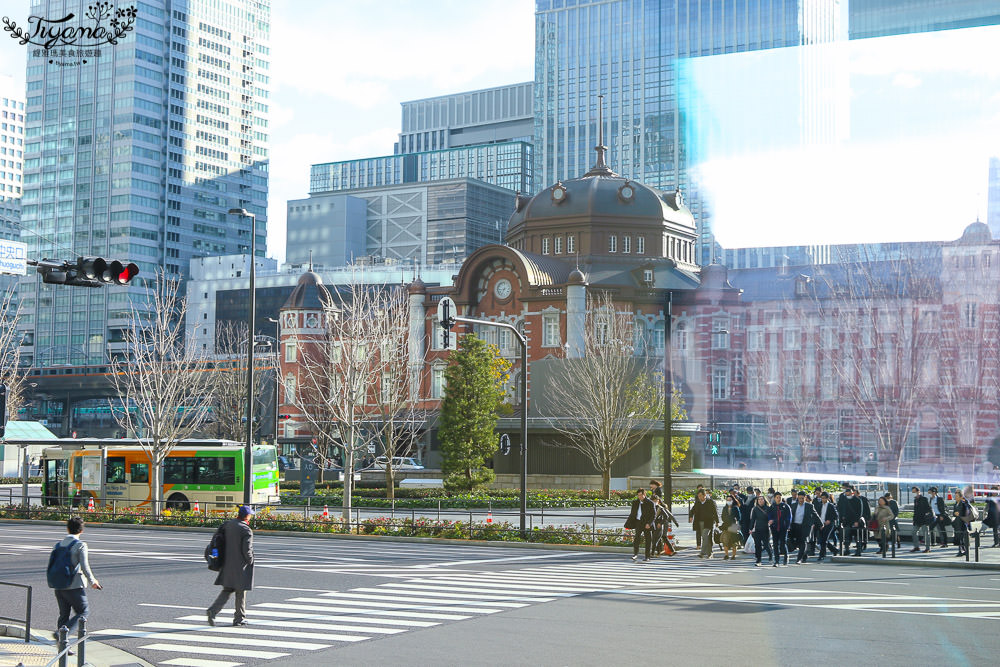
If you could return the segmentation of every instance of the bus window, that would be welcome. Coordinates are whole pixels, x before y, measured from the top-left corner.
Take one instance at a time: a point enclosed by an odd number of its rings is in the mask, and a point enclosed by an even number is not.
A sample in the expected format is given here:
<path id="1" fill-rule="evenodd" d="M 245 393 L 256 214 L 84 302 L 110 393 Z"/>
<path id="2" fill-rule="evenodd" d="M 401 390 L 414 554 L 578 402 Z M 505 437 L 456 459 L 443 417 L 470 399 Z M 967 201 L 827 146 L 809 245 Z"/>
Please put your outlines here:
<path id="1" fill-rule="evenodd" d="M 204 484 L 231 485 L 235 484 L 235 459 L 231 457 L 195 457 L 196 467 L 195 483 Z"/>
<path id="2" fill-rule="evenodd" d="M 126 482 L 125 474 L 126 466 L 124 457 L 110 457 L 107 459 L 106 482 L 110 484 L 117 484 Z"/>
<path id="3" fill-rule="evenodd" d="M 193 483 L 193 459 L 189 457 L 167 457 L 163 463 L 163 484 L 188 484 Z"/>
<path id="4" fill-rule="evenodd" d="M 270 447 L 263 447 L 261 448 L 255 448 L 253 452 L 253 466 L 255 470 L 276 470 L 278 469 L 275 449 Z"/>
<path id="5" fill-rule="evenodd" d="M 75 457 L 69 460 L 72 468 L 72 481 L 75 483 L 82 483 L 82 468 L 83 468 L 81 459 L 79 457 Z"/>
<path id="6" fill-rule="evenodd" d="M 134 463 L 130 465 L 131 471 L 131 483 L 149 483 L 148 463 Z"/>

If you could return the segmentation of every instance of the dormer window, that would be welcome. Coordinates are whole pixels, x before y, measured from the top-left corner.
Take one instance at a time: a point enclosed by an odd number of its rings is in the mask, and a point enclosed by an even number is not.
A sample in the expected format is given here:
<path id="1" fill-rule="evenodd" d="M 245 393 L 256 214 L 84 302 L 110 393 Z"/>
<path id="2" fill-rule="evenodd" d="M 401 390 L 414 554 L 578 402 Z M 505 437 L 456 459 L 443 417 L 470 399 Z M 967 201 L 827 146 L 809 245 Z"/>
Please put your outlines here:
<path id="1" fill-rule="evenodd" d="M 653 281 L 653 269 L 645 269 L 643 272 L 643 282 L 647 285 L 652 285 Z"/>

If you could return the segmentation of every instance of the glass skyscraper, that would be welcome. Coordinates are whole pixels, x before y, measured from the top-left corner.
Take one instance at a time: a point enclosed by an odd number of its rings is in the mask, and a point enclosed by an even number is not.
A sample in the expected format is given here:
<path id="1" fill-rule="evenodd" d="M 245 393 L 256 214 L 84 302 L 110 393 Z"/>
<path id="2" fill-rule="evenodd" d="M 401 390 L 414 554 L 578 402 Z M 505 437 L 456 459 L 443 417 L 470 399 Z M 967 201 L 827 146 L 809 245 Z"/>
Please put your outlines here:
<path id="1" fill-rule="evenodd" d="M 160 269 L 179 279 L 186 278 L 191 257 L 247 252 L 249 245 L 250 221 L 226 214 L 231 207 L 243 208 L 256 215 L 257 255 L 266 253 L 270 0 L 147 0 L 137 3 L 135 29 L 96 55 L 76 64 L 50 63 L 44 52 L 29 52 L 26 89 L 22 238 L 29 246 L 29 256 L 75 260 L 80 255 L 135 261 L 141 270 L 135 286 L 88 289 L 44 285 L 34 273 L 19 283 L 28 355 L 35 366 L 101 364 L 121 352 L 131 303 L 143 301 L 147 284 Z M 44 17 L 86 16 L 86 0 L 33 0 L 30 14 Z"/>
<path id="2" fill-rule="evenodd" d="M 834 41 L 841 27 L 841 4 L 835 0 L 536 0 L 535 170 L 536 188 L 546 187 L 559 180 L 578 177 L 591 166 L 597 141 L 598 95 L 604 95 L 604 142 L 609 148 L 609 164 L 618 173 L 658 189 L 682 188 L 700 226 L 698 260 L 703 264 L 711 261 L 714 246 L 708 213 L 692 188 L 685 170 L 682 117 L 679 112 L 677 59 Z"/>
<path id="3" fill-rule="evenodd" d="M 849 34 L 851 39 L 867 38 L 912 33 L 956 29 L 1000 24 L 1000 4 L 994 0 L 849 0 Z"/>

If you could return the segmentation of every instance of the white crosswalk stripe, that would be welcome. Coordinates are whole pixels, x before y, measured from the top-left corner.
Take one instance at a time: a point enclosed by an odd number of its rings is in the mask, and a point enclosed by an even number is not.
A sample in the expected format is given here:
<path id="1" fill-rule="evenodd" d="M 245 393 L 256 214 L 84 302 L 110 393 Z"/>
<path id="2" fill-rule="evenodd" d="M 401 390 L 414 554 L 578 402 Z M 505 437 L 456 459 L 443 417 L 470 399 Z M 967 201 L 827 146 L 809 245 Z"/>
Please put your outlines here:
<path id="1" fill-rule="evenodd" d="M 249 604 L 250 627 L 232 627 L 233 609 L 223 610 L 218 617 L 218 626 L 209 626 L 201 609 L 179 606 L 184 614 L 171 621 L 142 622 L 130 629 L 109 629 L 96 632 L 102 639 L 145 640 L 137 648 L 169 656 L 158 664 L 194 667 L 236 667 L 239 659 L 266 660 L 285 657 L 301 651 L 314 651 L 503 612 L 598 592 L 653 589 L 660 592 L 665 585 L 697 587 L 690 589 L 707 592 L 717 590 L 702 583 L 708 578 L 743 570 L 735 564 L 712 566 L 694 559 L 681 557 L 640 565 L 619 557 L 587 562 L 569 561 L 509 570 L 481 571 L 451 568 L 443 571 L 432 568 L 412 570 L 402 577 L 399 572 L 385 573 L 386 582 L 337 592 L 318 589 L 287 589 L 289 598 Z M 743 588 L 719 588 L 725 595 L 739 596 Z M 840 602 L 865 603 L 869 598 L 844 597 Z M 141 603 L 145 606 L 171 607 L 167 604 Z"/>

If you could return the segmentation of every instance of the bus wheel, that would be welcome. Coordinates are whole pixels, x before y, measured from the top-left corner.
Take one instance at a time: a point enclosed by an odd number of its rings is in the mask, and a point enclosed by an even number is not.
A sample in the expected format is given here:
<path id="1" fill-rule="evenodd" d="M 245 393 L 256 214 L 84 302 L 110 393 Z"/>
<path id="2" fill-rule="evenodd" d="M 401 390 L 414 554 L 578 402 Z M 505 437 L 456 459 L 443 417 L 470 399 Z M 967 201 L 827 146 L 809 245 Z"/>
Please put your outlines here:
<path id="1" fill-rule="evenodd" d="M 183 494 L 175 493 L 170 496 L 167 500 L 166 505 L 168 509 L 174 510 L 187 511 L 189 508 L 189 501 Z"/>

